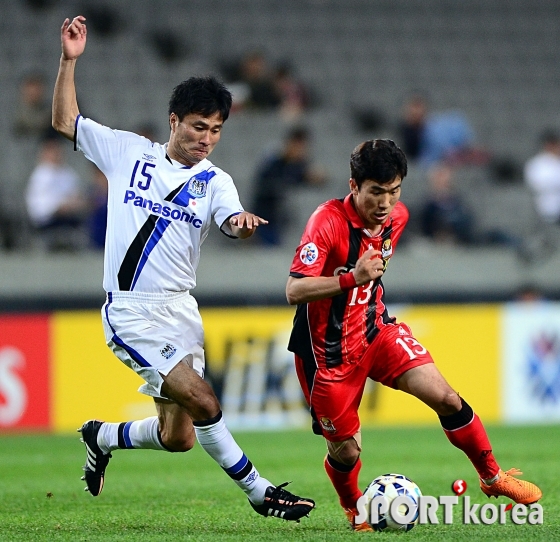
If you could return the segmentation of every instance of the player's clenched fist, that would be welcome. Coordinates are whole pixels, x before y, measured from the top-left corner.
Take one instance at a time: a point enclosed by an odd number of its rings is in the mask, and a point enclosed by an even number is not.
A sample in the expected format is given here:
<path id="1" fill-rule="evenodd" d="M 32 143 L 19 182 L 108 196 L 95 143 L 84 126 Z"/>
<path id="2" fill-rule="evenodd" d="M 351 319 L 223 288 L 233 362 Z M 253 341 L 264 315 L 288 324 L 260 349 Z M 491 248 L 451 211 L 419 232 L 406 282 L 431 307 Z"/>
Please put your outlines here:
<path id="1" fill-rule="evenodd" d="M 85 49 L 87 30 L 85 23 L 85 17 L 81 16 L 77 16 L 71 21 L 67 18 L 63 23 L 61 30 L 61 35 L 62 55 L 65 60 L 73 60 L 79 57 Z"/>
<path id="2" fill-rule="evenodd" d="M 383 273 L 383 261 L 380 257 L 382 252 L 373 249 L 369 249 L 357 260 L 355 268 L 353 272 L 357 285 L 362 285 L 380 277 Z"/>

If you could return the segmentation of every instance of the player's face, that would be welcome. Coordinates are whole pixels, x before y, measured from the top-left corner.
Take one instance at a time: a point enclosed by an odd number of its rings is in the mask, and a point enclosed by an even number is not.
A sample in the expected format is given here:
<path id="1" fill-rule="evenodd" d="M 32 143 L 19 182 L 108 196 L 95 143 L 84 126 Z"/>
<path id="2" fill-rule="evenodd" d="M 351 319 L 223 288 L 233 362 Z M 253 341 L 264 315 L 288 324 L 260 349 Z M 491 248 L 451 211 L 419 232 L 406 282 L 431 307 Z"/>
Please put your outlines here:
<path id="1" fill-rule="evenodd" d="M 196 164 L 209 156 L 218 142 L 220 138 L 223 121 L 219 111 L 211 116 L 205 117 L 200 114 L 194 113 L 186 115 L 180 122 L 177 116 L 173 112 L 170 116 L 171 131 L 168 148 L 168 153 L 171 158 L 185 165 L 191 166 Z"/>
<path id="2" fill-rule="evenodd" d="M 389 183 L 381 184 L 373 180 L 368 180 L 364 181 L 359 189 L 354 179 L 350 179 L 350 188 L 353 195 L 354 204 L 357 212 L 367 228 L 376 229 L 386 221 L 396 204 L 399 200 L 401 192 L 401 178 L 397 176 L 394 180 Z"/>

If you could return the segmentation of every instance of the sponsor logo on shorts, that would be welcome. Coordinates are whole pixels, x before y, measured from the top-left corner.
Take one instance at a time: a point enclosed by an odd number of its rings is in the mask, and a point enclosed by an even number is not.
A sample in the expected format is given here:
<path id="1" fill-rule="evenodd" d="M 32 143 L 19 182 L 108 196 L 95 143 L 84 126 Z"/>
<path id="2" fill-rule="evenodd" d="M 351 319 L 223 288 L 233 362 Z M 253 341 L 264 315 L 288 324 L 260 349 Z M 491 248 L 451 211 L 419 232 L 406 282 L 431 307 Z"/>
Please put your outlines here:
<path id="1" fill-rule="evenodd" d="M 176 347 L 172 345 L 168 342 L 160 351 L 161 355 L 166 359 L 170 359 L 176 352 L 177 351 Z"/>
<path id="2" fill-rule="evenodd" d="M 320 423 L 324 431 L 325 431 L 329 433 L 335 433 L 336 429 L 333 423 L 330 419 L 325 417 L 321 417 L 320 419 Z"/>
<path id="3" fill-rule="evenodd" d="M 300 260 L 306 265 L 311 265 L 317 260 L 318 256 L 318 249 L 314 243 L 308 243 L 301 249 L 300 254 Z"/>

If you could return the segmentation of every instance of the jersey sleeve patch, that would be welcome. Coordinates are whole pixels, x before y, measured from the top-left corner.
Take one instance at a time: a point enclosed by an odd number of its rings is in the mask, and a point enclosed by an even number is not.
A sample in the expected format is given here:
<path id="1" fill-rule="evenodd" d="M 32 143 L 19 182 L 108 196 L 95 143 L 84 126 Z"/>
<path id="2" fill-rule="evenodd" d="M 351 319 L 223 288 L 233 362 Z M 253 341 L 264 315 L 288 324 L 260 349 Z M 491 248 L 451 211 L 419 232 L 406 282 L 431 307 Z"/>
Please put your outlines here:
<path id="1" fill-rule="evenodd" d="M 308 243 L 301 248 L 299 256 L 301 261 L 304 265 L 311 265 L 315 263 L 318 257 L 319 252 L 317 247 L 313 242 Z"/>

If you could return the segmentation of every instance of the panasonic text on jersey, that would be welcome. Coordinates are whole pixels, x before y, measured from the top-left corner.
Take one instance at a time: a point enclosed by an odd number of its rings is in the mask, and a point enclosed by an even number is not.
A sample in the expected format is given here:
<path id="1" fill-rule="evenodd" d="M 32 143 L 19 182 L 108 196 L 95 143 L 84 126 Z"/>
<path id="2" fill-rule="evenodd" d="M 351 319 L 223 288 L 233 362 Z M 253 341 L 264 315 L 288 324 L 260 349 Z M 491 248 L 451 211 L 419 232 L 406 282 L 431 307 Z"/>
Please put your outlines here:
<path id="1" fill-rule="evenodd" d="M 197 218 L 195 214 L 190 214 L 186 211 L 170 207 L 157 202 L 143 198 L 131 190 L 127 190 L 123 202 L 127 205 L 130 201 L 134 206 L 144 208 L 149 210 L 154 214 L 177 221 L 180 221 L 192 224 L 193 227 L 197 228 L 201 228 L 202 224 L 202 219 Z"/>

